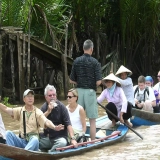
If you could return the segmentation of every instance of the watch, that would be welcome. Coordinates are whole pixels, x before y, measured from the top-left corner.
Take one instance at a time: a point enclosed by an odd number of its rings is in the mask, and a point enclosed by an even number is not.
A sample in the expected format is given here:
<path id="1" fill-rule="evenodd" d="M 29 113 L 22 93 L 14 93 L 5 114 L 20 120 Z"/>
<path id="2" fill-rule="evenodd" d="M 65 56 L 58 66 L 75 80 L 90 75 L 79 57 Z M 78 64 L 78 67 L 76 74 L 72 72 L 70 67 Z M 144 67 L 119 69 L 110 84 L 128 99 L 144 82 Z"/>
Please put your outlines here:
<path id="1" fill-rule="evenodd" d="M 75 136 L 73 136 L 72 138 L 71 136 L 71 140 L 76 140 Z"/>

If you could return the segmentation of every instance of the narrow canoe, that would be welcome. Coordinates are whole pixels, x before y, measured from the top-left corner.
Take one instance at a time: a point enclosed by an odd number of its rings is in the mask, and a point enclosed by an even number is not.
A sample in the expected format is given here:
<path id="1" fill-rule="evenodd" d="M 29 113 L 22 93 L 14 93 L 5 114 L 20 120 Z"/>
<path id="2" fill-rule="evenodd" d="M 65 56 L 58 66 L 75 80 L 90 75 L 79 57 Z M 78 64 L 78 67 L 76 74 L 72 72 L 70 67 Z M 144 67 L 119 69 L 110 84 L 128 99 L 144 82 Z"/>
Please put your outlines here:
<path id="1" fill-rule="evenodd" d="M 102 132 L 106 134 L 102 136 L 96 134 L 96 139 L 93 144 L 93 141 L 80 143 L 79 144 L 78 148 L 73 148 L 73 146 L 67 146 L 56 150 L 58 150 L 59 151 L 52 153 L 54 154 L 50 154 L 46 152 L 42 152 L 28 151 L 25 150 L 20 148 L 8 146 L 4 144 L 0 144 L 0 160 L 12 160 L 10 159 L 19 160 L 29 160 L 27 159 L 36 160 L 50 160 L 62 158 L 76 155 L 81 154 L 92 149 L 99 148 L 101 147 L 110 145 L 123 141 L 128 131 L 128 129 L 126 126 L 118 124 L 116 131 L 111 130 L 106 128 L 106 124 L 107 126 L 109 121 L 110 122 L 107 116 L 103 116 L 103 117 L 97 119 L 96 122 L 97 131 L 104 131 Z M 89 125 L 87 122 L 87 129 L 86 136 L 89 135 Z"/>
<path id="2" fill-rule="evenodd" d="M 160 113 L 153 113 L 142 110 L 137 109 L 133 108 L 132 109 L 132 116 L 131 121 L 134 127 L 135 126 L 147 125 L 147 126 L 160 124 Z"/>

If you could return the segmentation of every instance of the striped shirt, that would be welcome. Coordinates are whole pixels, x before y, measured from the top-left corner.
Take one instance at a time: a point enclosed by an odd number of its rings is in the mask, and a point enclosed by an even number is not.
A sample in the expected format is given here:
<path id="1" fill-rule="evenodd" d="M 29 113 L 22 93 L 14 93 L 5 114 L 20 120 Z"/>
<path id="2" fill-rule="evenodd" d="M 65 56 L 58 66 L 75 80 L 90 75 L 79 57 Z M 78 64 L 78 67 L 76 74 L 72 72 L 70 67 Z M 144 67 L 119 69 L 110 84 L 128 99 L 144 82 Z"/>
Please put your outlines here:
<path id="1" fill-rule="evenodd" d="M 96 92 L 96 83 L 97 81 L 102 79 L 101 70 L 101 66 L 99 62 L 94 58 L 91 55 L 87 54 L 84 53 L 83 55 L 75 59 L 74 63 L 73 64 L 71 72 L 70 77 L 71 80 L 77 82 L 77 88 L 90 89 L 94 89 Z"/>

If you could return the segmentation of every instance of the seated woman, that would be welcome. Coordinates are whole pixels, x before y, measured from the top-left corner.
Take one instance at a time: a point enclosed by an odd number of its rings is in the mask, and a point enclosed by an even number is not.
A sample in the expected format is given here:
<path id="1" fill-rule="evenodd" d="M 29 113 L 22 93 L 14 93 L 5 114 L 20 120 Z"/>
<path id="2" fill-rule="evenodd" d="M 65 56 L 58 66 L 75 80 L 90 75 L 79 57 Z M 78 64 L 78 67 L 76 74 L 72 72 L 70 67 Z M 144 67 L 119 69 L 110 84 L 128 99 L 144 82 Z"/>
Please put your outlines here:
<path id="1" fill-rule="evenodd" d="M 120 82 L 122 88 L 126 97 L 128 102 L 129 102 L 134 106 L 135 106 L 134 97 L 134 92 L 132 79 L 128 76 L 131 76 L 132 74 L 132 72 L 128 69 L 122 65 L 121 66 L 118 70 L 115 75 L 118 76 L 119 76 L 119 78 L 117 77 L 119 82 Z"/>
<path id="2" fill-rule="evenodd" d="M 155 97 L 156 97 L 156 106 L 153 107 L 154 113 L 159 113 L 160 112 L 159 103 L 159 97 L 158 99 L 159 94 L 158 91 L 153 88 L 153 82 L 154 82 L 152 77 L 150 76 L 146 76 L 145 79 L 145 84 L 147 87 L 151 87 L 153 89 Z"/>
<path id="3" fill-rule="evenodd" d="M 159 71 L 157 76 L 158 82 L 153 88 L 155 92 L 156 91 L 158 92 L 158 96 L 157 94 L 156 99 L 160 105 L 159 100 L 160 102 L 160 71 Z"/>
<path id="4" fill-rule="evenodd" d="M 68 91 L 67 99 L 68 101 L 68 105 L 66 106 L 69 114 L 73 130 L 74 130 L 75 136 L 77 135 L 77 137 L 80 136 L 84 135 L 86 131 L 86 122 L 85 118 L 86 118 L 85 112 L 83 108 L 83 107 L 78 104 L 77 103 L 78 98 L 78 94 L 77 90 L 73 88 Z"/>
<path id="5" fill-rule="evenodd" d="M 106 86 L 107 88 L 104 90 L 103 91 L 97 99 L 97 100 L 100 104 L 105 98 L 108 102 L 108 105 L 107 103 L 106 108 L 112 112 L 112 113 L 116 115 L 120 118 L 120 122 L 123 123 L 125 123 L 124 122 L 132 127 L 132 123 L 129 122 L 128 119 L 131 118 L 132 114 L 131 113 L 132 105 L 129 103 L 127 103 L 127 100 L 123 90 L 122 89 L 120 83 L 117 78 L 112 72 L 111 74 L 106 77 L 102 80 L 102 84 Z M 115 126 L 117 121 L 113 116 L 108 113 L 107 113 L 109 118 L 112 122 L 112 127 L 114 127 Z"/>

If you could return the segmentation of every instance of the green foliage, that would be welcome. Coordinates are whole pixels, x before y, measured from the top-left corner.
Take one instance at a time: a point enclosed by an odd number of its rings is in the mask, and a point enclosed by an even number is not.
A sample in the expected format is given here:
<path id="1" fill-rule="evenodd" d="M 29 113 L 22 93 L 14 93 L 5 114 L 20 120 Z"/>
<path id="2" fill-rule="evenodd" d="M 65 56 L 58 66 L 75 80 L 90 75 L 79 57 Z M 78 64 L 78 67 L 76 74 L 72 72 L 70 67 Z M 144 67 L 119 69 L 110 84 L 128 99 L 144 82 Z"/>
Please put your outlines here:
<path id="1" fill-rule="evenodd" d="M 9 97 L 4 97 L 2 101 L 2 103 L 8 107 L 13 107 L 9 102 Z"/>

